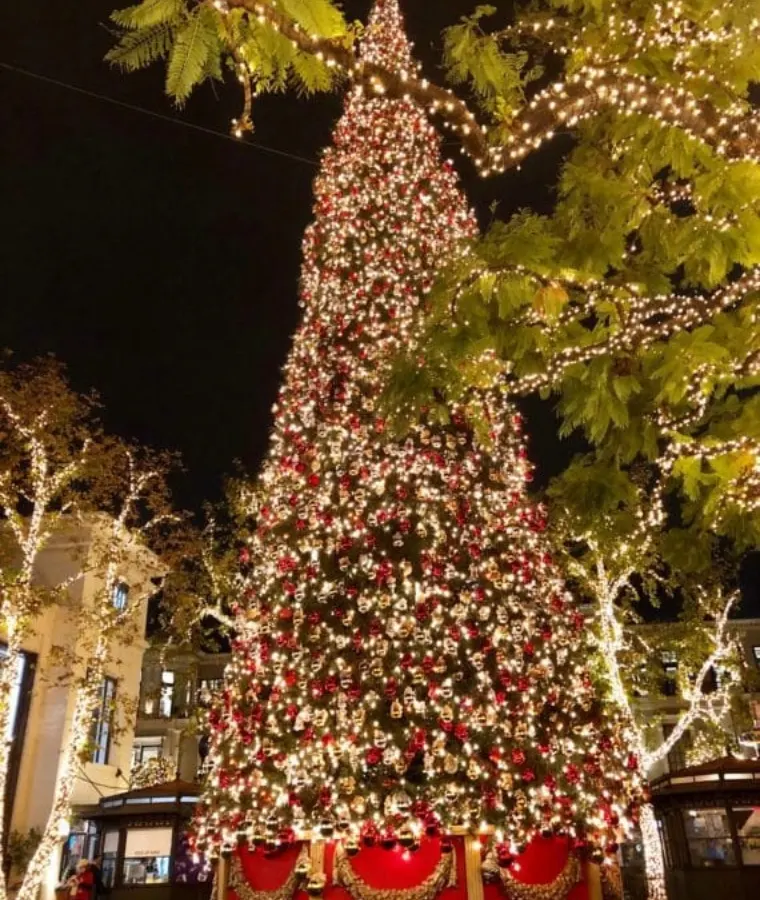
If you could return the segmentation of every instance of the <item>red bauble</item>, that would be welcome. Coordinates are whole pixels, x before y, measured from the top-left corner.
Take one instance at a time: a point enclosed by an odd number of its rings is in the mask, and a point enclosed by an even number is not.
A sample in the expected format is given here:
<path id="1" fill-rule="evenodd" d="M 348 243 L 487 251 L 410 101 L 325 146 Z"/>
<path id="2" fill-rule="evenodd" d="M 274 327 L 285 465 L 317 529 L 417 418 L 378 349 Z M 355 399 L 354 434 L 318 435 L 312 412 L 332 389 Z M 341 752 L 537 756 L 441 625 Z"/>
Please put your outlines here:
<path id="1" fill-rule="evenodd" d="M 366 763 L 371 766 L 376 766 L 382 761 L 383 751 L 376 747 L 372 747 L 367 750 L 365 757 Z"/>

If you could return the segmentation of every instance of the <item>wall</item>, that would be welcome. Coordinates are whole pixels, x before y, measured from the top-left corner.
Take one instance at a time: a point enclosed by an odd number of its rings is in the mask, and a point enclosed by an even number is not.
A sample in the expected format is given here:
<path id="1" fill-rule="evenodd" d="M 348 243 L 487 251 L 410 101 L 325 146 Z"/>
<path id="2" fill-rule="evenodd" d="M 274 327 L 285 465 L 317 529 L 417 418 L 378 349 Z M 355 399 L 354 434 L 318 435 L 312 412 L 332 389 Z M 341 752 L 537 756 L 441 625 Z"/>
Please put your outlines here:
<path id="1" fill-rule="evenodd" d="M 81 611 L 94 603 L 102 584 L 97 572 L 89 572 L 68 587 L 68 601 L 48 608 L 38 617 L 23 648 L 38 655 L 37 666 L 11 819 L 11 828 L 24 833 L 33 827 L 43 828 L 49 814 L 63 747 L 67 741 L 76 698 L 73 682 L 86 674 L 87 660 L 78 657 L 82 650 Z M 102 796 L 123 791 L 127 788 L 143 654 L 147 646 L 144 637 L 148 605 L 137 606 L 125 632 L 127 640 L 114 641 L 111 646 L 106 673 L 117 680 L 117 715 L 107 765 L 85 763 L 74 785 L 73 804 L 96 804 Z M 90 552 L 92 533 L 82 528 L 73 535 L 53 538 L 40 556 L 34 577 L 40 585 L 52 586 L 78 574 Z M 144 582 L 146 577 L 145 559 L 128 556 L 120 575 L 128 583 Z M 49 896 L 50 888 L 58 878 L 55 860 L 44 896 Z"/>

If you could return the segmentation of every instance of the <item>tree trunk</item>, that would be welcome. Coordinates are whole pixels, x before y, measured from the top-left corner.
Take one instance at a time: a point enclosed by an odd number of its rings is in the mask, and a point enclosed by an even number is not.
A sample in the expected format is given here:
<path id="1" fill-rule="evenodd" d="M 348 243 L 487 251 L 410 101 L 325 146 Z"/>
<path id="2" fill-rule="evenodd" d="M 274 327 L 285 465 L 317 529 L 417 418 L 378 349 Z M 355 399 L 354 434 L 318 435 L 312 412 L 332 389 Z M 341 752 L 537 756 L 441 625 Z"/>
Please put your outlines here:
<path id="1" fill-rule="evenodd" d="M 644 856 L 645 872 L 647 883 L 647 900 L 667 900 L 665 884 L 665 867 L 659 830 L 652 805 L 648 803 L 642 806 L 641 811 L 640 824 Z"/>
<path id="2" fill-rule="evenodd" d="M 102 678 L 102 666 L 88 672 L 88 682 L 78 688 L 68 739 L 64 747 L 51 808 L 41 839 L 28 866 L 16 900 L 37 900 L 38 891 L 55 850 L 61 840 L 61 828 L 70 815 L 72 793 L 77 774 L 78 759 L 87 743 L 95 704 L 95 691 Z"/>
<path id="3" fill-rule="evenodd" d="M 6 816 L 9 816 L 11 811 L 8 807 L 7 784 L 11 745 L 9 735 L 11 710 L 10 705 L 11 696 L 18 676 L 21 660 L 19 643 L 9 633 L 7 655 L 0 669 L 0 900 L 5 900 L 7 893 L 5 856 L 4 852 Z"/>

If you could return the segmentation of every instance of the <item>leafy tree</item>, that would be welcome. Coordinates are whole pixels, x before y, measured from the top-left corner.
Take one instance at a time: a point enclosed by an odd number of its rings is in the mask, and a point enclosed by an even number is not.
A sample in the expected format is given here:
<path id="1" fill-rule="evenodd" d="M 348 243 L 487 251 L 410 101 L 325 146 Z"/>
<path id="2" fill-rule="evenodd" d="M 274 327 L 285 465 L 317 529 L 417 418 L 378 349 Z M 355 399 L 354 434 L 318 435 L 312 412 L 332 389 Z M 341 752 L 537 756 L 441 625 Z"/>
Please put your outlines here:
<path id="1" fill-rule="evenodd" d="M 62 749 L 50 812 L 29 860 L 17 897 L 34 898 L 59 838 L 61 825 L 70 815 L 72 791 L 80 763 L 90 755 L 91 725 L 105 671 L 124 647 L 143 637 L 142 623 L 147 601 L 155 593 L 164 569 L 151 550 L 161 546 L 179 518 L 171 507 L 166 478 L 175 461 L 170 455 L 133 446 L 104 433 L 96 417 L 96 397 L 78 395 L 67 383 L 65 369 L 52 358 L 21 365 L 6 356 L 0 371 L 0 624 L 7 650 L 0 664 L 0 734 L 8 733 L 11 694 L 25 643 L 50 605 L 66 606 L 74 636 L 56 647 L 50 674 L 73 686 L 74 706 L 66 743 Z M 38 575 L 42 555 L 64 535 L 77 549 L 72 551 L 70 574 L 56 584 L 44 584 Z M 133 573 L 138 556 L 143 580 L 131 579 L 129 601 L 123 609 L 112 602 L 121 574 L 128 566 Z M 9 744 L 0 742 L 0 797 L 4 802 L 9 759 Z M 83 599 L 68 590 L 86 577 L 96 588 Z M 0 897 L 8 888 L 2 875 Z"/>

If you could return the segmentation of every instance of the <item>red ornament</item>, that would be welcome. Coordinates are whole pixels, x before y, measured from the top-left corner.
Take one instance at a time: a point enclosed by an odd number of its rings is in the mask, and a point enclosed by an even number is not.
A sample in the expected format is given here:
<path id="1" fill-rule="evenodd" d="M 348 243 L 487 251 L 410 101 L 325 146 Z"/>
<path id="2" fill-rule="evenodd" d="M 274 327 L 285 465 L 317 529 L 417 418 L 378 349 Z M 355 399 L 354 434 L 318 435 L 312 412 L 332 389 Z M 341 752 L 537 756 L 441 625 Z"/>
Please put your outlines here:
<path id="1" fill-rule="evenodd" d="M 366 763 L 370 766 L 375 766 L 379 764 L 382 759 L 383 751 L 376 747 L 372 747 L 367 750 L 365 757 Z"/>

